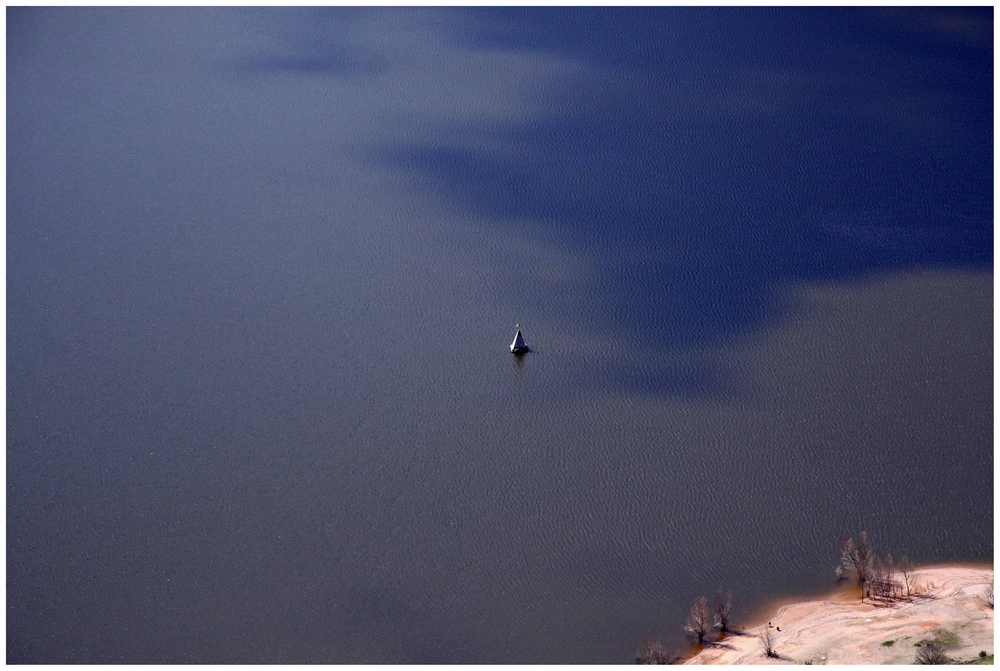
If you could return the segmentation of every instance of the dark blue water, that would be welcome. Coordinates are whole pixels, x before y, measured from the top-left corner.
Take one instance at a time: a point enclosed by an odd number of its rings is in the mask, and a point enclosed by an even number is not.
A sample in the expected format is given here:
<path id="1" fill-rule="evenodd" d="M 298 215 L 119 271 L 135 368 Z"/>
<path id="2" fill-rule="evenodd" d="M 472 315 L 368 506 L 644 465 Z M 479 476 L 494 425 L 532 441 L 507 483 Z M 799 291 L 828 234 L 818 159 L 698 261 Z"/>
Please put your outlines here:
<path id="1" fill-rule="evenodd" d="M 867 529 L 881 551 L 925 561 L 993 559 L 993 8 L 303 9 L 7 9 L 7 661 L 35 663 L 628 663 L 646 635 L 682 648 L 681 623 L 694 596 L 731 588 L 738 620 L 774 597 L 829 589 L 841 538 Z M 517 322 L 533 352 L 518 360 L 507 351 Z"/>

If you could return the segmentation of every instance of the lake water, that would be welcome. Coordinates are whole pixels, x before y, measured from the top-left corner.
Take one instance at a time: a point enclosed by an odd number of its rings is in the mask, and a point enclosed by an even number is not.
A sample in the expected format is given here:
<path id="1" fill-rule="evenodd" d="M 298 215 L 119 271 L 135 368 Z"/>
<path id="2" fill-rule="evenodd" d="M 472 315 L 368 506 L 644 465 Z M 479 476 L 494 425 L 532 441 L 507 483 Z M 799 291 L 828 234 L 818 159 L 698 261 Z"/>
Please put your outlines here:
<path id="1" fill-rule="evenodd" d="M 921 8 L 389 9 L 7 8 L 7 661 L 38 663 L 629 663 L 647 635 L 681 649 L 683 619 L 695 596 L 731 588 L 738 622 L 770 599 L 830 589 L 840 539 L 866 528 L 880 551 L 921 561 L 993 561 L 993 10 Z M 517 360 L 507 350 L 518 322 L 533 352 Z"/>

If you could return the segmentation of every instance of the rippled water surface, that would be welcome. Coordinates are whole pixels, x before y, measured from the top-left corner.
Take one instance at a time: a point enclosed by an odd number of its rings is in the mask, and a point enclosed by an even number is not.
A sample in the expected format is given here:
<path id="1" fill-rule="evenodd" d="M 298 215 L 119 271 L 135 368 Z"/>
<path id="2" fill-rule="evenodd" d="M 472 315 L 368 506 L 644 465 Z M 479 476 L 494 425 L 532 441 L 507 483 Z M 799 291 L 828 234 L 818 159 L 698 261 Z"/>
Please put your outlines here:
<path id="1" fill-rule="evenodd" d="M 774 597 L 829 589 L 841 539 L 866 528 L 879 550 L 924 561 L 993 559 L 993 208 L 992 9 L 253 9 L 7 8 L 7 661 L 36 663 L 629 663 L 645 636 L 682 649 L 681 624 L 695 596 L 731 588 L 738 621 Z M 519 359 L 507 351 L 517 322 L 533 352 Z"/>

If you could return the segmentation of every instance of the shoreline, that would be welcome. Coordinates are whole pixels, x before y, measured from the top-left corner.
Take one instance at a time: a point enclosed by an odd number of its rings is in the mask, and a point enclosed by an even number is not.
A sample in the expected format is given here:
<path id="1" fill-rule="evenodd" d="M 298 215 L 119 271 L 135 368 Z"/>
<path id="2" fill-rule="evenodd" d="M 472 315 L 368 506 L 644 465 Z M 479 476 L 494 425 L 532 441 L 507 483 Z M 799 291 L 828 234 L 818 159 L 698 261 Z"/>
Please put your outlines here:
<path id="1" fill-rule="evenodd" d="M 919 641 L 935 639 L 948 642 L 946 653 L 960 662 L 976 658 L 981 650 L 993 655 L 993 609 L 988 606 L 984 595 L 993 578 L 993 565 L 988 562 L 951 562 L 925 565 L 915 568 L 916 584 L 914 596 L 890 602 L 860 600 L 860 589 L 852 579 L 820 595 L 774 599 L 735 627 L 739 632 L 694 647 L 680 662 L 687 664 L 799 664 L 914 663 Z M 777 659 L 765 657 L 756 633 L 769 622 L 775 625 Z"/>
<path id="2" fill-rule="evenodd" d="M 836 582 L 827 590 L 819 592 L 769 598 L 761 607 L 752 610 L 745 619 L 739 623 L 739 628 L 744 631 L 756 631 L 773 618 L 774 614 L 784 607 L 809 602 L 845 602 L 860 601 L 860 588 L 852 577 Z M 964 568 L 975 570 L 993 571 L 994 566 L 992 562 L 984 561 L 948 561 L 916 566 L 915 572 L 927 571 L 950 568 L 955 569 Z"/>

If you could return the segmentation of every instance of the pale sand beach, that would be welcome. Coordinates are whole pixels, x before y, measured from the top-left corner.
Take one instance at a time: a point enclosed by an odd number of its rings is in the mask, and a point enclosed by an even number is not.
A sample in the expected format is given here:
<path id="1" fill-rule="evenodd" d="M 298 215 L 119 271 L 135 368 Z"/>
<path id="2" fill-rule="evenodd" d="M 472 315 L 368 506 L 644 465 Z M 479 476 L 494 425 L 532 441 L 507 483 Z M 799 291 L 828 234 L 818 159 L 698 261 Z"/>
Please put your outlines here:
<path id="1" fill-rule="evenodd" d="M 935 638 L 946 643 L 945 654 L 956 661 L 968 661 L 978 657 L 981 650 L 992 656 L 994 649 L 993 608 L 987 604 L 986 592 L 992 587 L 993 569 L 989 567 L 951 565 L 917 568 L 915 596 L 890 603 L 860 601 L 860 589 L 843 590 L 824 598 L 781 606 L 766 620 L 739 627 L 744 635 L 730 635 L 704 646 L 686 664 L 913 664 L 920 649 L 915 643 Z M 757 634 L 769 621 L 774 628 L 776 659 L 765 657 Z"/>

